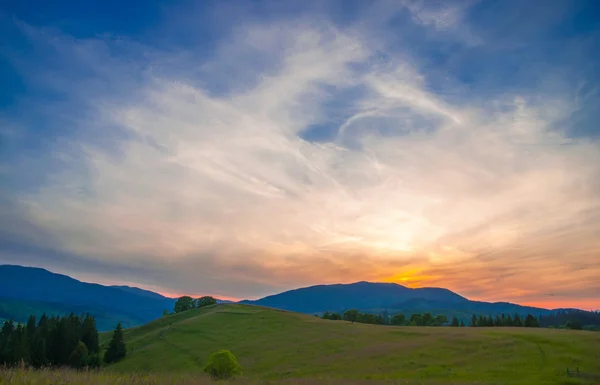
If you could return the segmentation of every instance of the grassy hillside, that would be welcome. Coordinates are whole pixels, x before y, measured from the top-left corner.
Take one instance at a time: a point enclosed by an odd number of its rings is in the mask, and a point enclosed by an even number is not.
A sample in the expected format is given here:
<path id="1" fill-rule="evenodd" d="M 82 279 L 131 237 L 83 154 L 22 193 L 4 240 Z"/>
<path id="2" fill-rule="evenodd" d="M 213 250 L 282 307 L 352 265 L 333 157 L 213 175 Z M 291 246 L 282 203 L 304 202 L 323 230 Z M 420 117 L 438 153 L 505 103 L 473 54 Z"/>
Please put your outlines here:
<path id="1" fill-rule="evenodd" d="M 382 326 L 323 320 L 312 316 L 245 305 L 234 304 L 212 306 L 165 317 L 140 327 L 127 330 L 128 357 L 111 368 L 118 372 L 152 372 L 191 373 L 200 372 L 210 353 L 223 348 L 234 352 L 244 367 L 244 376 L 250 379 L 326 378 L 331 379 L 405 379 L 434 384 L 455 382 L 553 384 L 566 382 L 566 368 L 579 367 L 581 371 L 598 374 L 600 370 L 600 333 L 581 331 L 509 328 L 431 328 Z M 104 345 L 110 334 L 101 335 Z"/>

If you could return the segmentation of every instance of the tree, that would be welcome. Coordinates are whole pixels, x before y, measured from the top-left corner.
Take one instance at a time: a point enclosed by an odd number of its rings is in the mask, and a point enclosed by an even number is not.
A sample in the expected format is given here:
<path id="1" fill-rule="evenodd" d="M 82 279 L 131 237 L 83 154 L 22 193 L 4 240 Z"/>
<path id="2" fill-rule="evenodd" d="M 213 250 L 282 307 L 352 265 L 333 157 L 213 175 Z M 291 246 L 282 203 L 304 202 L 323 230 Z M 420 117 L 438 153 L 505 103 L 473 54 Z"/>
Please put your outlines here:
<path id="1" fill-rule="evenodd" d="M 515 313 L 513 321 L 513 325 L 519 327 L 523 326 L 523 324 L 520 317 L 517 313 Z"/>
<path id="2" fill-rule="evenodd" d="M 123 334 L 122 328 L 120 322 L 115 329 L 104 356 L 104 362 L 108 364 L 118 362 L 123 359 L 126 355 L 126 347 Z"/>
<path id="3" fill-rule="evenodd" d="M 162 314 L 163 316 L 164 317 L 169 315 L 169 311 L 166 309 L 164 309 Z"/>
<path id="4" fill-rule="evenodd" d="M 331 319 L 331 315 L 330 315 L 329 311 L 325 311 L 322 317 L 322 319 Z"/>
<path id="5" fill-rule="evenodd" d="M 87 348 L 89 354 L 93 354 L 99 352 L 99 337 L 98 332 L 96 326 L 94 317 L 88 314 L 84 319 L 81 328 L 81 342 L 83 342 Z"/>
<path id="6" fill-rule="evenodd" d="M 183 296 L 179 298 L 178 299 L 174 305 L 174 309 L 175 313 L 178 313 L 192 309 L 194 306 L 194 300 L 189 296 Z"/>
<path id="7" fill-rule="evenodd" d="M 48 361 L 46 349 L 46 339 L 42 329 L 38 328 L 35 333 L 31 339 L 30 346 L 30 355 L 31 363 L 34 367 L 39 368 L 47 365 Z"/>
<path id="8" fill-rule="evenodd" d="M 342 316 L 338 313 L 337 313 L 334 312 L 330 314 L 330 318 L 328 319 L 333 320 L 342 320 Z"/>
<path id="9" fill-rule="evenodd" d="M 210 355 L 207 365 L 206 365 L 203 371 L 215 379 L 225 379 L 233 377 L 234 375 L 241 374 L 242 367 L 239 364 L 236 357 L 228 350 L 221 350 Z"/>
<path id="10" fill-rule="evenodd" d="M 462 319 L 460 322 L 460 327 L 465 327 L 464 321 Z"/>
<path id="11" fill-rule="evenodd" d="M 29 362 L 29 343 L 28 341 L 26 327 L 20 324 L 18 324 L 13 333 L 9 341 L 9 350 L 12 351 L 12 361 L 15 365 L 21 362 Z"/>
<path id="12" fill-rule="evenodd" d="M 539 327 L 539 323 L 537 319 L 537 318 L 530 314 L 528 314 L 525 319 L 524 324 L 525 327 Z"/>
<path id="13" fill-rule="evenodd" d="M 394 315 L 391 320 L 391 324 L 394 325 L 404 325 L 406 321 L 405 315 L 401 313 Z"/>
<path id="14" fill-rule="evenodd" d="M 350 310 L 345 311 L 343 315 L 343 319 L 347 321 L 351 321 L 353 323 L 357 321 L 359 314 L 358 310 L 354 309 L 350 309 Z"/>
<path id="15" fill-rule="evenodd" d="M 470 326 L 473 327 L 477 327 L 478 325 L 478 323 L 477 316 L 474 314 L 471 319 L 471 321 Z"/>
<path id="16" fill-rule="evenodd" d="M 6 363 L 11 365 L 13 362 L 13 353 L 11 349 L 10 342 L 15 328 L 13 320 L 9 320 L 5 321 L 0 332 L 0 364 Z"/>
<path id="17" fill-rule="evenodd" d="M 453 315 L 451 325 L 453 327 L 459 327 L 459 321 L 457 317 Z"/>
<path id="18" fill-rule="evenodd" d="M 443 315 L 437 315 L 434 320 L 433 323 L 434 326 L 441 326 L 447 323 L 448 321 L 448 320 L 447 316 Z M 457 325 L 458 327 L 458 324 Z"/>
<path id="19" fill-rule="evenodd" d="M 206 306 L 213 305 L 217 304 L 217 300 L 214 298 L 210 296 L 204 296 L 202 297 L 197 299 L 196 304 L 198 308 L 200 308 Z"/>
<path id="20" fill-rule="evenodd" d="M 79 341 L 69 357 L 69 366 L 76 368 L 81 368 L 87 366 L 88 350 L 87 346 L 83 342 Z"/>
<path id="21" fill-rule="evenodd" d="M 35 315 L 31 315 L 28 320 L 26 330 L 27 330 L 27 334 L 30 338 L 31 337 L 34 335 L 36 328 L 36 319 Z"/>

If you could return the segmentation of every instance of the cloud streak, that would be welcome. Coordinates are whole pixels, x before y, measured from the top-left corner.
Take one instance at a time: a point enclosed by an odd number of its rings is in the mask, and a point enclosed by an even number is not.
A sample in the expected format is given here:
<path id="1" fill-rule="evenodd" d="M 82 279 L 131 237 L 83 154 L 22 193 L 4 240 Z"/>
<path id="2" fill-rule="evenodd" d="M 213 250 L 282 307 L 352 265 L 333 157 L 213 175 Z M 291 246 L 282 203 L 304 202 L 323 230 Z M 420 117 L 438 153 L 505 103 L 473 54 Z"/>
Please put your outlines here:
<path id="1" fill-rule="evenodd" d="M 503 93 L 485 101 L 436 92 L 407 46 L 388 50 L 381 61 L 381 47 L 370 44 L 372 36 L 355 24 L 342 28 L 326 20 L 285 22 L 242 24 L 220 41 L 213 57 L 197 64 L 193 49 L 172 53 L 131 41 L 112 42 L 105 39 L 74 39 L 56 32 L 49 36 L 25 25 L 31 41 L 61 53 L 57 59 L 78 69 L 75 73 L 42 69 L 36 82 L 74 99 L 67 107 L 46 106 L 49 121 L 68 121 L 72 130 L 59 136 L 36 161 L 53 167 L 32 170 L 29 157 L 12 158 L 3 167 L 15 181 L 20 172 L 40 173 L 40 181 L 34 188 L 5 192 L 14 216 L 44 234 L 31 241 L 29 226 L 18 230 L 4 225 L 1 232 L 25 243 L 54 248 L 77 258 L 83 269 L 100 261 L 129 282 L 161 287 L 170 292 L 208 292 L 237 298 L 254 297 L 302 285 L 363 280 L 390 280 L 414 286 L 445 286 L 471 298 L 542 303 L 550 292 L 556 306 L 575 302 L 599 308 L 600 196 L 600 147 L 595 139 L 570 137 L 558 124 L 569 124 L 570 113 L 579 106 L 569 97 L 531 89 L 511 94 Z M 443 9 L 435 12 L 407 2 L 415 23 L 428 28 L 457 28 L 463 11 Z M 312 125 L 331 125 L 329 103 L 352 98 L 340 111 L 344 118 L 330 129 L 331 137 L 316 142 L 302 137 Z M 0 258 L 15 261 L 26 257 L 6 247 Z M 461 28 L 459 35 L 475 45 L 483 43 Z M 81 108 L 70 117 L 72 104 Z"/>

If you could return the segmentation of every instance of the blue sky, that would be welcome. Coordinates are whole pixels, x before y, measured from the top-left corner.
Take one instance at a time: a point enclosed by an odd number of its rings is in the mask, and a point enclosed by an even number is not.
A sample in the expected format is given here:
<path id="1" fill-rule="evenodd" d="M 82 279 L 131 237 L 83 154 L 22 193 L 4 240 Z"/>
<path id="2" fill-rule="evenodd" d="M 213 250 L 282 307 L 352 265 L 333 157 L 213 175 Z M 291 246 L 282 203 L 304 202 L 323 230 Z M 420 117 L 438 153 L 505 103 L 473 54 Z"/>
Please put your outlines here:
<path id="1" fill-rule="evenodd" d="M 600 229 L 599 74 L 600 3 L 593 1 L 389 1 L 205 1 L 143 2 L 9 1 L 0 6 L 0 209 L 0 262 L 39 266 L 100 282 L 124 282 L 172 293 L 207 293 L 238 298 L 259 296 L 303 285 L 364 280 L 394 281 L 413 286 L 441 285 L 473 298 L 600 308 L 597 233 Z M 543 279 L 533 285 L 530 278 L 532 270 Z"/>

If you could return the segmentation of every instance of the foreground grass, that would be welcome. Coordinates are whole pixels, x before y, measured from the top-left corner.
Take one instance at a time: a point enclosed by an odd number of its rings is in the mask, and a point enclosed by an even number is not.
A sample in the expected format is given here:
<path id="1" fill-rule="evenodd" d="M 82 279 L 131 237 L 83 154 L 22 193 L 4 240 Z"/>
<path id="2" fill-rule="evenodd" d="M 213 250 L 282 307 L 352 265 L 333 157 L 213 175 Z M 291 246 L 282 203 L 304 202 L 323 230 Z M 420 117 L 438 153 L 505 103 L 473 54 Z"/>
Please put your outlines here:
<path id="1" fill-rule="evenodd" d="M 242 366 L 245 380 L 265 380 L 308 379 L 308 383 L 336 380 L 401 380 L 405 383 L 441 384 L 464 383 L 497 384 L 558 384 L 582 381 L 566 377 L 566 369 L 579 367 L 582 372 L 600 374 L 600 333 L 581 331 L 515 328 L 455 328 L 391 327 L 324 320 L 301 314 L 236 304 L 232 305 L 219 305 L 190 311 L 162 318 L 141 327 L 129 329 L 125 332 L 129 351 L 127 359 L 109 368 L 116 373 L 155 373 L 158 377 L 165 373 L 180 373 L 193 376 L 203 376 L 202 369 L 211 352 L 227 348 L 236 355 Z M 108 337 L 106 333 L 102 338 L 104 344 Z"/>
<path id="2" fill-rule="evenodd" d="M 187 374 L 147 374 L 139 373 L 121 374 L 107 371 L 81 372 L 70 370 L 48 370 L 34 371 L 18 369 L 14 370 L 0 370 L 0 385 L 64 385 L 68 384 L 79 385 L 123 385 L 127 384 L 138 385 L 156 385 L 160 384 L 179 385 L 211 385 L 218 384 L 225 385 L 229 384 L 240 385 L 278 384 L 301 385 L 367 385 L 371 384 L 392 385 L 446 385 L 450 384 L 461 385 L 478 385 L 501 384 L 502 382 L 439 381 L 435 380 L 354 380 L 316 379 L 257 380 L 241 378 L 233 380 L 216 382 L 204 376 Z M 557 383 L 568 385 L 585 384 L 576 380 L 570 379 L 564 379 Z"/>

